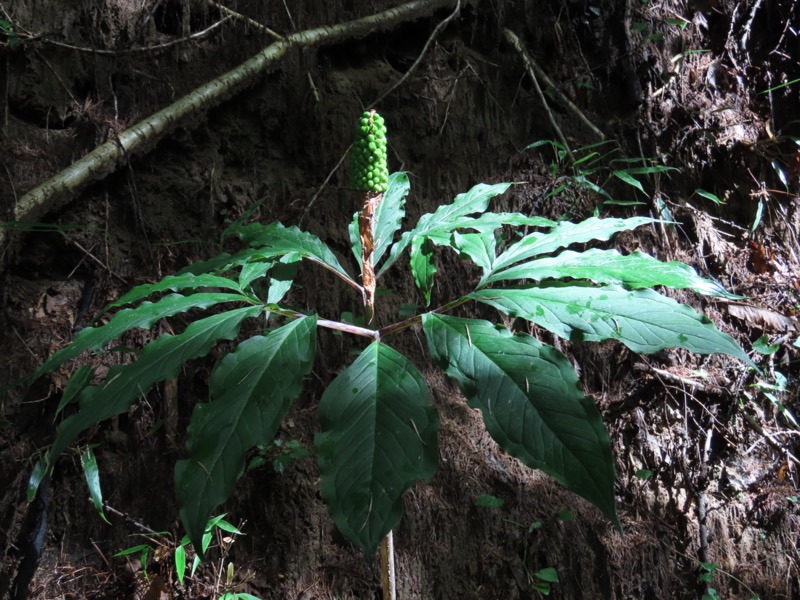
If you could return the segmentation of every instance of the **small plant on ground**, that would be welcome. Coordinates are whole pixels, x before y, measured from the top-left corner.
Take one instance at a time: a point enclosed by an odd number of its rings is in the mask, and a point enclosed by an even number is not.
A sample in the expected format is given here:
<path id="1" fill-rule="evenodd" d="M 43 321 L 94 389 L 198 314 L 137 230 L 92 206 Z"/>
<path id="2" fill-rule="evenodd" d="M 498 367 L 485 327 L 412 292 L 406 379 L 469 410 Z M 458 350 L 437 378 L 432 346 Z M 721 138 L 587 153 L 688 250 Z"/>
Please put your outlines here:
<path id="1" fill-rule="evenodd" d="M 392 339 L 420 324 L 432 359 L 460 387 L 470 406 L 480 409 L 488 432 L 506 452 L 592 502 L 617 526 L 613 461 L 608 433 L 595 403 L 584 395 L 572 364 L 562 353 L 527 333 L 513 332 L 500 322 L 454 315 L 461 306 L 477 303 L 494 308 L 504 317 L 520 318 L 571 342 L 617 341 L 642 354 L 677 346 L 698 353 L 725 353 L 749 362 L 741 347 L 700 314 L 653 289 L 659 287 L 693 290 L 702 294 L 726 296 L 725 290 L 680 262 L 663 262 L 641 252 L 624 255 L 612 249 L 573 250 L 571 246 L 609 240 L 615 233 L 654 223 L 650 217 L 592 218 L 577 223 L 552 221 L 541 217 L 488 210 L 491 200 L 511 189 L 512 183 L 479 184 L 419 220 L 412 229 L 400 233 L 410 181 L 403 172 L 385 176 L 385 123 L 373 110 L 359 121 L 352 182 L 364 204 L 349 226 L 353 252 L 362 277 L 355 277 L 316 235 L 277 223 L 233 223 L 225 233 L 244 242 L 244 249 L 192 265 L 156 283 L 138 286 L 106 308 L 107 323 L 82 330 L 71 344 L 50 357 L 33 375 L 38 378 L 89 351 L 100 352 L 129 329 L 150 328 L 161 319 L 191 311 L 191 323 L 179 334 L 165 334 L 143 347 L 134 363 L 114 365 L 100 382 L 91 383 L 92 375 L 84 369 L 69 394 L 78 404 L 62 402 L 58 410 L 67 413 L 52 444 L 32 478 L 32 489 L 51 471 L 62 452 L 96 424 L 124 412 L 157 382 L 178 377 L 185 362 L 207 356 L 219 341 L 237 339 L 244 320 L 259 322 L 261 332 L 239 342 L 215 363 L 209 382 L 209 401 L 196 406 L 186 433 L 186 456 L 175 464 L 174 484 L 188 541 L 201 550 L 211 513 L 232 495 L 237 480 L 245 473 L 248 452 L 272 440 L 314 365 L 317 332 L 322 328 L 359 336 L 367 341 L 360 354 L 331 381 L 318 403 L 319 430 L 314 446 L 321 477 L 321 493 L 340 531 L 369 556 L 401 518 L 403 493 L 416 482 L 429 480 L 437 469 L 439 418 L 424 378 L 412 361 L 392 347 Z M 366 327 L 328 319 L 326 314 L 305 313 L 284 303 L 299 261 L 309 261 L 337 276 L 363 300 Z M 407 256 L 405 263 L 427 308 L 385 325 L 375 293 L 376 282 Z M 472 282 L 470 292 L 431 308 L 438 250 L 453 251 L 476 267 L 462 276 Z M 508 235 L 526 228 L 527 235 Z"/>

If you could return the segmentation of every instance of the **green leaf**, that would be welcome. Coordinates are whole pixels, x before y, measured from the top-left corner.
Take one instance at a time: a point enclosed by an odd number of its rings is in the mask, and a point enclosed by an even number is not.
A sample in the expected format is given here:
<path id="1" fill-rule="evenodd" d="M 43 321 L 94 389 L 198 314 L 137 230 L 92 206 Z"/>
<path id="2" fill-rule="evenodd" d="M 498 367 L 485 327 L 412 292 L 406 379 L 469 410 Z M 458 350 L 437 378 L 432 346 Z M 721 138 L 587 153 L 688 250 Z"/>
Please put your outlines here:
<path id="1" fill-rule="evenodd" d="M 556 569 L 552 567 L 548 567 L 540 570 L 533 575 L 540 580 L 552 583 L 558 583 L 559 579 L 558 574 Z"/>
<path id="2" fill-rule="evenodd" d="M 641 183 L 632 176 L 628 170 L 616 170 L 618 171 L 613 171 L 613 175 L 629 185 L 641 191 L 644 195 L 648 196 L 643 187 Z"/>
<path id="3" fill-rule="evenodd" d="M 759 338 L 752 343 L 752 348 L 757 352 L 763 355 L 772 355 L 780 348 L 780 344 L 769 344 L 769 336 L 765 335 Z"/>
<path id="4" fill-rule="evenodd" d="M 496 239 L 493 231 L 477 233 L 470 233 L 462 234 L 457 231 L 453 233 L 452 245 L 458 252 L 467 257 L 475 264 L 482 269 L 484 276 L 490 272 L 496 255 Z"/>
<path id="5" fill-rule="evenodd" d="M 437 231 L 445 231 L 449 235 L 457 225 L 457 220 L 468 215 L 485 212 L 491 199 L 496 196 L 505 192 L 512 184 L 508 183 L 503 183 L 491 185 L 480 183 L 467 192 L 458 195 L 451 204 L 441 206 L 434 212 L 422 216 L 414 229 L 403 233 L 399 241 L 392 246 L 388 260 L 378 272 L 378 276 L 382 275 L 396 260 L 415 238 L 427 235 Z"/>
<path id="6" fill-rule="evenodd" d="M 182 544 L 175 549 L 174 560 L 180 587 L 181 586 L 182 588 L 185 575 L 186 567 L 186 553 L 185 546 Z"/>
<path id="7" fill-rule="evenodd" d="M 31 474 L 29 480 L 27 487 L 26 499 L 28 503 L 33 502 L 40 486 L 42 482 L 48 475 L 49 470 L 47 464 L 46 457 L 37 461 Z"/>
<path id="8" fill-rule="evenodd" d="M 536 281 L 565 278 L 585 279 L 598 283 L 623 285 L 632 289 L 648 288 L 660 285 L 676 289 L 688 288 L 702 294 L 732 299 L 742 298 L 726 291 L 721 285 L 701 277 L 689 266 L 678 261 L 662 262 L 644 253 L 636 252 L 625 256 L 614 250 L 590 249 L 584 252 L 566 251 L 554 257 L 547 257 L 514 266 L 494 274 L 486 280 L 486 284 L 506 280 L 530 279 Z"/>
<path id="9" fill-rule="evenodd" d="M 278 258 L 289 253 L 296 253 L 330 270 L 352 284 L 357 285 L 347 272 L 343 268 L 334 254 L 318 237 L 300 230 L 294 226 L 288 228 L 279 223 L 272 223 L 265 226 L 258 224 L 252 224 L 241 228 L 236 232 L 248 245 L 257 247 L 259 252 L 266 258 Z"/>
<path id="10" fill-rule="evenodd" d="M 155 303 L 145 302 L 135 308 L 121 310 L 115 314 L 107 324 L 99 327 L 87 327 L 79 332 L 72 343 L 51 356 L 30 378 L 34 380 L 46 373 L 52 372 L 64 363 L 75 358 L 86 350 L 98 350 L 118 337 L 125 332 L 135 328 L 148 329 L 159 320 L 195 308 L 205 309 L 220 303 L 239 301 L 249 303 L 253 302 L 248 298 L 239 294 L 219 293 L 198 293 L 188 296 L 172 293 Z"/>
<path id="11" fill-rule="evenodd" d="M 330 513 L 341 532 L 369 556 L 374 552 L 380 541 L 400 520 L 403 509 L 402 494 L 417 481 L 430 479 L 435 472 L 438 455 L 437 429 L 440 423 L 435 408 L 429 405 L 429 392 L 422 376 L 408 359 L 384 344 L 375 341 L 344 371 L 332 382 L 321 398 L 318 411 L 320 430 L 315 439 L 316 452 L 321 476 L 321 492 Z"/>
<path id="12" fill-rule="evenodd" d="M 104 513 L 103 506 L 103 499 L 100 482 L 98 465 L 92 448 L 88 447 L 81 457 L 82 465 L 92 501 L 95 508 L 101 517 L 106 523 L 110 524 Z"/>
<path id="13" fill-rule="evenodd" d="M 384 195 L 375 212 L 374 221 L 374 236 L 373 265 L 377 265 L 391 244 L 394 236 L 401 226 L 402 220 L 405 215 L 405 199 L 409 192 L 410 184 L 406 173 L 400 172 L 391 174 L 388 181 L 388 188 Z M 349 225 L 349 234 L 352 250 L 360 268 L 362 268 L 362 247 L 359 233 L 358 216 L 358 211 Z"/>
<path id="14" fill-rule="evenodd" d="M 723 205 L 727 203 L 718 197 L 718 196 L 712 193 L 702 189 L 697 188 L 699 189 L 695 189 L 694 193 L 711 201 L 718 205 Z"/>
<path id="15" fill-rule="evenodd" d="M 617 339 L 637 353 L 654 353 L 666 348 L 681 347 L 700 354 L 725 353 L 752 364 L 747 356 L 731 337 L 719 331 L 709 320 L 692 309 L 652 290 L 629 290 L 616 286 L 596 287 L 585 285 L 551 284 L 503 289 L 479 290 L 469 297 L 490 305 L 511 316 L 523 318 L 543 327 L 565 339 L 578 342 Z"/>
<path id="16" fill-rule="evenodd" d="M 218 363 L 210 378 L 211 401 L 195 407 L 188 430 L 187 443 L 190 459 L 178 461 L 175 467 L 175 488 L 181 506 L 180 515 L 187 533 L 196 549 L 201 547 L 201 539 L 213 510 L 230 496 L 237 481 L 244 472 L 246 453 L 260 443 L 273 439 L 283 418 L 301 389 L 303 380 L 312 367 L 315 353 L 316 316 L 309 316 L 288 323 L 262 336 L 256 336 L 245 341 Z"/>
<path id="17" fill-rule="evenodd" d="M 485 507 L 495 508 L 503 506 L 504 502 L 503 500 L 492 495 L 486 494 L 482 494 L 475 498 L 474 502 L 476 506 Z"/>
<path id="18" fill-rule="evenodd" d="M 422 316 L 423 326 L 432 357 L 459 386 L 473 408 L 480 408 L 488 432 L 504 450 L 530 467 L 541 470 L 596 505 L 618 526 L 614 496 L 614 466 L 609 438 L 598 409 L 591 400 L 583 395 L 577 376 L 568 360 L 559 352 L 528 335 L 515 335 L 486 321 L 457 318 L 429 313 Z"/>
<path id="19" fill-rule="evenodd" d="M 267 295 L 267 304 L 278 304 L 285 296 L 292 287 L 299 263 L 295 261 L 284 264 L 283 261 L 275 265 L 270 274 L 269 287 Z"/>
<path id="20" fill-rule="evenodd" d="M 63 393 L 58 405 L 54 418 L 55 420 L 67 404 L 80 394 L 88 385 L 94 374 L 94 367 L 87 365 L 82 365 L 75 371 Z"/>
<path id="21" fill-rule="evenodd" d="M 411 268 L 414 279 L 418 288 L 422 293 L 427 307 L 430 303 L 431 293 L 433 287 L 434 275 L 437 270 L 433 261 L 433 247 L 428 238 L 420 236 L 416 238 L 412 241 L 411 262 Z"/>
<path id="22" fill-rule="evenodd" d="M 400 172 L 391 174 L 388 181 L 388 188 L 384 195 L 375 212 L 374 221 L 374 239 L 373 264 L 377 265 L 380 260 L 392 243 L 394 236 L 401 226 L 402 220 L 405 215 L 405 199 L 409 192 L 410 184 L 406 173 Z"/>
<path id="23" fill-rule="evenodd" d="M 241 286 L 229 278 L 206 274 L 183 273 L 179 275 L 170 275 L 155 283 L 136 286 L 118 300 L 110 304 L 102 310 L 101 314 L 113 308 L 134 303 L 154 293 L 170 290 L 177 291 L 184 289 L 213 288 L 229 289 L 242 294 L 243 290 Z"/>
<path id="24" fill-rule="evenodd" d="M 561 222 L 548 233 L 532 233 L 527 235 L 510 247 L 496 259 L 493 272 L 497 272 L 513 264 L 541 254 L 546 254 L 575 243 L 582 243 L 594 240 L 608 240 L 614 234 L 620 231 L 632 229 L 645 224 L 656 222 L 654 219 L 646 217 L 634 217 L 626 219 L 612 218 L 605 219 L 593 217 L 579 223 Z"/>
<path id="25" fill-rule="evenodd" d="M 211 316 L 191 323 L 182 334 L 174 336 L 167 334 L 145 346 L 139 359 L 134 363 L 113 366 L 102 384 L 85 388 L 80 399 L 80 410 L 63 421 L 59 426 L 55 440 L 46 457 L 47 464 L 50 468 L 66 447 L 70 444 L 85 430 L 95 424 L 127 410 L 133 400 L 146 393 L 154 383 L 167 379 L 176 379 L 181 367 L 186 361 L 206 355 L 216 341 L 233 339 L 237 335 L 240 324 L 245 318 L 258 316 L 263 311 L 263 306 L 250 306 Z"/>

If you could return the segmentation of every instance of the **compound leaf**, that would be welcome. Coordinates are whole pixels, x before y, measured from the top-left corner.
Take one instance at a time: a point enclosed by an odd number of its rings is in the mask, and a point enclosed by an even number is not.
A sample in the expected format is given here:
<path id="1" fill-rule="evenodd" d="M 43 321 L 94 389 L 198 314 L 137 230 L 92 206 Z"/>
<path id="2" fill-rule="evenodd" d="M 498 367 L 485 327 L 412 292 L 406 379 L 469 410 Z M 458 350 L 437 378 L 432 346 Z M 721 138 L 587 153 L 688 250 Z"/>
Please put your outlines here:
<path id="1" fill-rule="evenodd" d="M 222 288 L 244 293 L 239 284 L 229 278 L 206 274 L 182 273 L 184 274 L 166 276 L 158 282 L 150 284 L 144 284 L 135 287 L 116 301 L 104 308 L 101 314 L 112 308 L 134 303 L 154 293 L 168 290 L 177 291 L 184 289 L 213 288 Z"/>
<path id="2" fill-rule="evenodd" d="M 267 258 L 278 258 L 287 254 L 296 253 L 332 271 L 353 285 L 357 285 L 350 276 L 343 268 L 334 254 L 317 236 L 300 230 L 296 226 L 286 227 L 276 222 L 265 226 L 257 223 L 250 224 L 239 229 L 236 234 L 249 245 L 257 248 L 257 252 Z"/>
<path id="3" fill-rule="evenodd" d="M 155 303 L 145 302 L 134 308 L 122 310 L 115 314 L 107 324 L 99 327 L 87 327 L 79 332 L 72 343 L 52 355 L 31 377 L 35 379 L 46 373 L 52 372 L 65 362 L 77 357 L 86 350 L 98 350 L 125 332 L 135 328 L 148 329 L 159 320 L 195 308 L 205 309 L 220 303 L 240 301 L 252 304 L 251 300 L 243 295 L 226 293 L 198 293 L 187 296 L 176 294 L 169 294 Z"/>
<path id="4" fill-rule="evenodd" d="M 193 322 L 179 335 L 164 334 L 156 340 L 145 346 L 139 359 L 134 363 L 113 366 L 102 384 L 86 388 L 80 395 L 80 411 L 65 419 L 59 426 L 55 439 L 46 457 L 46 463 L 49 469 L 66 447 L 71 443 L 85 430 L 95 424 L 127 410 L 134 399 L 146 393 L 155 382 L 177 377 L 181 367 L 186 361 L 206 355 L 216 341 L 233 339 L 238 333 L 240 324 L 245 318 L 258 316 L 263 310 L 263 306 L 248 306 L 212 316 Z"/>
<path id="5" fill-rule="evenodd" d="M 487 231 L 479 233 L 468 233 L 462 234 L 455 230 L 452 239 L 452 246 L 460 253 L 466 256 L 475 264 L 483 270 L 484 275 L 490 272 L 496 256 L 496 241 L 494 231 Z"/>
<path id="6" fill-rule="evenodd" d="M 531 321 L 566 339 L 573 341 L 599 341 L 616 338 L 637 353 L 654 353 L 665 348 L 680 347 L 700 354 L 725 353 L 752 364 L 746 354 L 731 337 L 717 329 L 710 320 L 690 308 L 652 290 L 627 290 L 618 286 L 567 285 L 559 282 L 541 285 L 501 289 L 481 290 L 469 295 L 474 299 L 494 307 L 506 314 Z"/>
<path id="7" fill-rule="evenodd" d="M 509 183 L 501 183 L 491 185 L 480 183 L 467 192 L 458 195 L 451 204 L 441 206 L 433 213 L 429 213 L 421 217 L 416 227 L 410 231 L 404 232 L 399 241 L 392 246 L 388 259 L 379 272 L 378 277 L 388 269 L 415 238 L 429 235 L 435 232 L 446 233 L 449 239 L 449 233 L 459 226 L 458 220 L 468 215 L 484 212 L 488 206 L 489 201 L 494 197 L 505 192 L 513 184 Z"/>
<path id="8" fill-rule="evenodd" d="M 383 343 L 374 342 L 344 371 L 330 385 L 322 396 L 318 411 L 321 431 L 316 435 L 315 444 L 321 477 L 321 492 L 331 515 L 342 533 L 368 555 L 373 553 L 381 540 L 400 520 L 403 508 L 402 494 L 417 481 L 430 479 L 435 472 L 438 453 L 437 431 L 439 424 L 438 413 L 429 404 L 429 393 L 423 377 L 409 360 Z"/>
<path id="9" fill-rule="evenodd" d="M 496 259 L 493 272 L 497 272 L 511 265 L 538 255 L 549 253 L 574 243 L 581 243 L 596 240 L 607 240 L 614 234 L 620 231 L 632 229 L 656 221 L 648 217 L 634 217 L 626 219 L 614 218 L 599 218 L 593 217 L 576 224 L 564 221 L 558 224 L 546 233 L 535 232 L 527 235 L 512 245 Z"/>
<path id="10" fill-rule="evenodd" d="M 178 461 L 175 467 L 175 488 L 181 506 L 180 515 L 185 528 L 195 548 L 201 548 L 201 540 L 213 510 L 230 496 L 237 481 L 244 472 L 246 453 L 258 444 L 272 441 L 283 418 L 300 391 L 304 378 L 311 370 L 315 354 L 316 316 L 308 316 L 290 322 L 262 336 L 255 336 L 243 342 L 217 364 L 210 378 L 211 401 L 195 407 L 188 430 L 187 443 L 190 459 Z"/>
<path id="11" fill-rule="evenodd" d="M 517 265 L 495 273 L 486 279 L 486 283 L 490 284 L 498 281 L 526 279 L 537 281 L 566 278 L 591 280 L 596 283 L 622 285 L 633 289 L 648 288 L 660 285 L 676 289 L 689 288 L 699 293 L 731 299 L 742 298 L 729 293 L 718 283 L 700 277 L 692 267 L 677 261 L 663 262 L 644 253 L 636 252 L 625 256 L 614 250 L 591 249 L 581 253 L 567 250 L 557 256 L 541 258 Z"/>
<path id="12" fill-rule="evenodd" d="M 530 335 L 515 335 L 486 321 L 458 318 L 429 313 L 422 316 L 423 326 L 433 360 L 457 383 L 472 407 L 480 409 L 488 432 L 503 449 L 529 466 L 541 470 L 597 506 L 618 526 L 614 495 L 614 466 L 608 434 L 598 410 L 592 401 L 582 393 L 577 376 L 568 360 L 554 348 L 544 345 Z"/>

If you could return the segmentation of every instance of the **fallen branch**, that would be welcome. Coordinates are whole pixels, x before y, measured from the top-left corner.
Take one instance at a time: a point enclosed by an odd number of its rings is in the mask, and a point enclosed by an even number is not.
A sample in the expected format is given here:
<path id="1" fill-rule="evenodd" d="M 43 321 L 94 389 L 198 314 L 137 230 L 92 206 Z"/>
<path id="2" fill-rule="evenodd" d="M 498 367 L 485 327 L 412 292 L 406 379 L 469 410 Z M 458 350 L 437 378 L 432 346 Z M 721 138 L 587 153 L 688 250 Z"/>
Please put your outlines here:
<path id="1" fill-rule="evenodd" d="M 204 84 L 169 106 L 143 120 L 97 148 L 50 179 L 21 197 L 14 207 L 14 220 L 19 221 L 38 221 L 48 214 L 66 205 L 73 194 L 89 183 L 103 178 L 114 171 L 133 154 L 143 154 L 151 149 L 182 120 L 189 116 L 216 106 L 255 81 L 257 77 L 286 53 L 290 48 L 332 43 L 391 28 L 399 23 L 428 15 L 437 8 L 456 4 L 456 0 L 414 0 L 374 15 L 347 22 L 294 33 L 269 45 L 260 52 L 237 67 Z M 0 245 L 5 239 L 5 231 L 0 227 Z"/>

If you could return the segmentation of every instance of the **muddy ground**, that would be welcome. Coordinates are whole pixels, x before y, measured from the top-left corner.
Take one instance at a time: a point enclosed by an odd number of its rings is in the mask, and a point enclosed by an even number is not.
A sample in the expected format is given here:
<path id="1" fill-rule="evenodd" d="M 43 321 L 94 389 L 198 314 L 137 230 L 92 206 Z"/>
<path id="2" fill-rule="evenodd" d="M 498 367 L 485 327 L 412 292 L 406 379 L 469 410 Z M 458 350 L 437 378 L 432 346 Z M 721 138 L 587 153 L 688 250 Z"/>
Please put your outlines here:
<path id="1" fill-rule="evenodd" d="M 573 221 L 593 215 L 653 215 L 677 222 L 614 237 L 615 248 L 684 261 L 746 299 L 738 303 L 673 292 L 735 338 L 763 369 L 762 375 L 726 356 L 701 357 L 674 350 L 641 357 L 616 344 L 564 344 L 535 331 L 570 356 L 611 431 L 616 460 L 621 536 L 596 509 L 500 452 L 455 387 L 435 371 L 413 330 L 393 341 L 427 375 L 442 421 L 439 473 L 407 494 L 405 516 L 396 531 L 399 598 L 537 598 L 535 572 L 553 566 L 560 577 L 549 593 L 554 598 L 702 598 L 794 598 L 800 597 L 800 571 L 797 458 L 800 444 L 796 312 L 800 306 L 798 192 L 800 117 L 798 10 L 796 0 L 700 1 L 566 0 L 543 3 L 472 0 L 440 31 L 456 2 L 385 31 L 312 48 L 292 49 L 250 87 L 177 124 L 162 139 L 117 164 L 107 176 L 43 209 L 32 224 L 7 226 L 1 262 L 0 385 L 32 371 L 95 313 L 135 284 L 152 280 L 220 251 L 219 233 L 258 201 L 257 219 L 302 225 L 349 261 L 347 226 L 355 208 L 341 160 L 350 144 L 354 118 L 414 68 L 404 81 L 376 104 L 389 125 L 390 167 L 410 174 L 409 223 L 478 182 L 519 181 L 494 207 Z M 171 474 L 193 405 L 207 399 L 206 378 L 214 360 L 193 362 L 176 382 L 159 387 L 121 416 L 90 431 L 59 461 L 48 490 L 31 506 L 25 502 L 27 477 L 55 433 L 54 413 L 69 377 L 80 364 L 108 361 L 109 357 L 86 357 L 25 389 L 11 389 L 0 407 L 0 598 L 217 598 L 227 589 L 267 598 L 379 598 L 377 562 L 368 561 L 335 530 L 318 493 L 318 473 L 313 457 L 294 460 L 280 473 L 268 464 L 247 474 L 223 510 L 246 535 L 220 543 L 182 589 L 171 561 L 174 536 L 181 536 Z M 257 23 L 283 34 L 375 13 L 397 2 L 225 2 L 253 21 L 232 17 L 212 2 L 165 0 L 63 3 L 24 0 L 3 4 L 3 130 L 0 209 L 10 222 L 17 199 L 94 148 L 246 59 L 274 40 Z M 322 331 L 314 375 L 279 434 L 312 449 L 317 399 L 355 343 Z M 330 275 L 302 267 L 293 303 L 331 318 L 359 310 L 360 300 Z M 581 172 L 546 147 L 525 150 L 533 141 L 564 139 L 579 158 L 602 132 L 606 168 L 588 176 L 622 204 L 575 185 L 550 195 Z M 78 450 L 95 444 L 110 525 L 100 519 L 89 501 Z M 640 178 L 645 194 L 610 175 L 614 158 L 646 158 L 678 170 Z M 420 303 L 408 274 L 396 268 L 385 283 L 395 294 L 382 300 L 382 320 L 395 319 L 403 303 Z M 465 291 L 465 271 L 459 261 L 443 255 L 433 304 Z M 557 91 L 538 74 L 547 110 L 519 53 L 504 40 L 503 29 L 513 30 Z M 124 340 L 134 346 L 186 324 L 177 318 Z M 138 555 L 113 556 L 146 540 L 154 547 L 145 571 Z M 475 505 L 481 493 L 504 500 L 499 509 Z M 762 335 L 775 348 L 767 356 L 751 349 Z M 156 426 L 175 407 L 174 428 Z"/>

